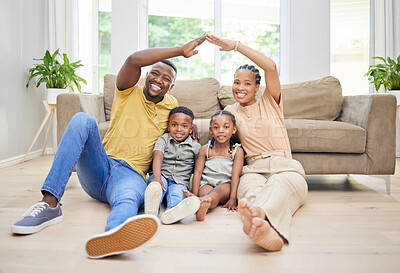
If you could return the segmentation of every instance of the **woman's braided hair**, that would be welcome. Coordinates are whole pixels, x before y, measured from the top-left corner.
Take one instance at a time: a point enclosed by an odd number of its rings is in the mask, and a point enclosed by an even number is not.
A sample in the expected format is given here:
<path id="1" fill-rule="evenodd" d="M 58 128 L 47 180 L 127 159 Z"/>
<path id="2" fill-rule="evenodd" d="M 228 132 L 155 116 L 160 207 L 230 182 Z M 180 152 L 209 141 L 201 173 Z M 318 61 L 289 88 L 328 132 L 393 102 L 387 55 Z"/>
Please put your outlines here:
<path id="1" fill-rule="evenodd" d="M 246 64 L 241 66 L 236 70 L 234 76 L 240 70 L 248 70 L 254 73 L 255 78 L 256 82 L 256 84 L 260 84 L 261 78 L 261 76 L 258 69 L 254 66 L 252 65 Z"/>

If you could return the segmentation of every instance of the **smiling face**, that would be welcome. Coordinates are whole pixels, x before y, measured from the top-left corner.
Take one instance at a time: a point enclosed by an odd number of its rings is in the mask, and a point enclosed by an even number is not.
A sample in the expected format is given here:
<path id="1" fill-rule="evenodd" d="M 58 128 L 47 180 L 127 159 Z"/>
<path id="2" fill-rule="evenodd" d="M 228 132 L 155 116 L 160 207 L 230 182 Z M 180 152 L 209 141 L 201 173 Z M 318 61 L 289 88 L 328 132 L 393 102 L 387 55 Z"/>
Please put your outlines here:
<path id="1" fill-rule="evenodd" d="M 222 144 L 230 141 L 232 135 L 236 132 L 236 128 L 230 116 L 223 114 L 214 117 L 211 123 L 209 130 L 216 142 Z"/>
<path id="2" fill-rule="evenodd" d="M 170 134 L 176 141 L 180 142 L 185 140 L 193 130 L 192 118 L 188 115 L 183 113 L 175 113 L 170 116 L 168 123 L 168 130 Z"/>
<path id="3" fill-rule="evenodd" d="M 259 84 L 256 84 L 256 81 L 254 72 L 247 70 L 241 69 L 236 72 L 234 82 L 232 88 L 233 95 L 236 101 L 242 106 L 246 106 L 254 104 L 256 100 L 255 94 L 259 91 Z"/>
<path id="4" fill-rule="evenodd" d="M 173 87 L 175 78 L 175 72 L 173 68 L 166 64 L 161 62 L 158 62 L 152 66 L 150 70 L 146 75 L 145 85 L 144 89 L 144 93 L 147 99 L 156 103 L 160 102 L 165 94 Z"/>

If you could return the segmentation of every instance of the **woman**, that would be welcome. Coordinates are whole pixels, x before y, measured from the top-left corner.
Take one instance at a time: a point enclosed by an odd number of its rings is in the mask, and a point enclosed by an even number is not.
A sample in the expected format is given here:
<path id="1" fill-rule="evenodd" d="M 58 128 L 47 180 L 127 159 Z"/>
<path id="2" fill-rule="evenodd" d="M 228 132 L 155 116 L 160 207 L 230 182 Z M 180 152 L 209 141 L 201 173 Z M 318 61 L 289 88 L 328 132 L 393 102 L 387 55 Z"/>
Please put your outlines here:
<path id="1" fill-rule="evenodd" d="M 256 94 L 260 87 L 261 76 L 258 69 L 251 65 L 244 65 L 239 67 L 234 74 L 234 82 L 232 88 L 233 95 L 237 103 L 228 106 L 224 109 L 233 113 L 237 121 L 237 134 L 246 153 L 245 157 L 247 165 L 243 167 L 238 190 L 238 211 L 243 217 L 243 229 L 253 242 L 269 251 L 277 251 L 283 247 L 284 243 L 288 243 L 292 216 L 295 212 L 304 202 L 307 196 L 307 184 L 304 178 L 305 174 L 301 164 L 297 161 L 292 159 L 290 145 L 284 122 L 280 82 L 276 65 L 271 59 L 251 48 L 237 41 L 222 38 L 207 34 L 206 39 L 210 42 L 220 47 L 220 51 L 238 51 L 264 70 L 265 83 L 266 87 L 262 96 L 256 100 Z"/>

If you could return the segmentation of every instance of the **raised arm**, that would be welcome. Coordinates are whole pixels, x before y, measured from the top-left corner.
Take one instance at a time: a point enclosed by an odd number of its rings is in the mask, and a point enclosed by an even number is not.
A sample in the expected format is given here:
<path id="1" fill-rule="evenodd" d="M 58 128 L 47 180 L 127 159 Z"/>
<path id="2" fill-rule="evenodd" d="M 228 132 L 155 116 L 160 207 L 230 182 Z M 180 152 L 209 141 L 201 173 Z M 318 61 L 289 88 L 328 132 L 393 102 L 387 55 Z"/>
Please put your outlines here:
<path id="1" fill-rule="evenodd" d="M 276 63 L 271 59 L 259 52 L 237 41 L 221 38 L 207 33 L 206 40 L 220 47 L 220 51 L 231 51 L 235 49 L 255 63 L 259 67 L 264 70 L 265 76 L 266 91 L 270 93 L 277 103 L 279 104 L 281 95 L 281 87 L 278 73 Z"/>
<path id="2" fill-rule="evenodd" d="M 140 77 L 141 73 L 141 68 L 158 62 L 162 60 L 180 56 L 187 58 L 197 54 L 198 50 L 195 49 L 204 42 L 206 34 L 182 46 L 165 48 L 152 48 L 139 51 L 132 54 L 128 57 L 118 73 L 116 83 L 118 90 L 123 90 L 131 87 L 135 85 L 138 81 Z"/>

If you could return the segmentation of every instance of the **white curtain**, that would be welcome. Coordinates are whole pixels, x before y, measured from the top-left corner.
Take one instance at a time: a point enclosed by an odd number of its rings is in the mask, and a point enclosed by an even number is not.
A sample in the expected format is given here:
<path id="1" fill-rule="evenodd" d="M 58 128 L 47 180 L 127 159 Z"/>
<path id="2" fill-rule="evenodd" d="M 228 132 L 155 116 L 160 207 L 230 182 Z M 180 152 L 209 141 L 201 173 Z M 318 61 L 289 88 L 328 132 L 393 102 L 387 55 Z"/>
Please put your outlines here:
<path id="1" fill-rule="evenodd" d="M 79 26 L 78 28 L 79 19 L 78 0 L 46 0 L 45 5 L 45 47 L 52 53 L 57 49 L 60 49 L 60 53 L 66 53 L 70 61 L 73 62 L 79 60 Z M 57 129 L 56 115 L 53 120 L 52 132 L 52 136 L 54 152 L 57 150 Z"/>
<path id="2" fill-rule="evenodd" d="M 390 57 L 393 59 L 398 57 L 400 54 L 400 1 L 396 0 L 371 0 L 371 57 L 377 56 L 385 58 Z M 380 61 L 371 60 L 371 64 L 380 63 Z M 373 85 L 371 85 L 371 92 L 374 92 Z"/>
<path id="3" fill-rule="evenodd" d="M 61 53 L 66 53 L 70 61 L 75 61 L 79 59 L 79 25 L 78 0 L 46 0 L 46 15 L 45 44 L 47 49 L 52 52 L 59 48 Z"/>

